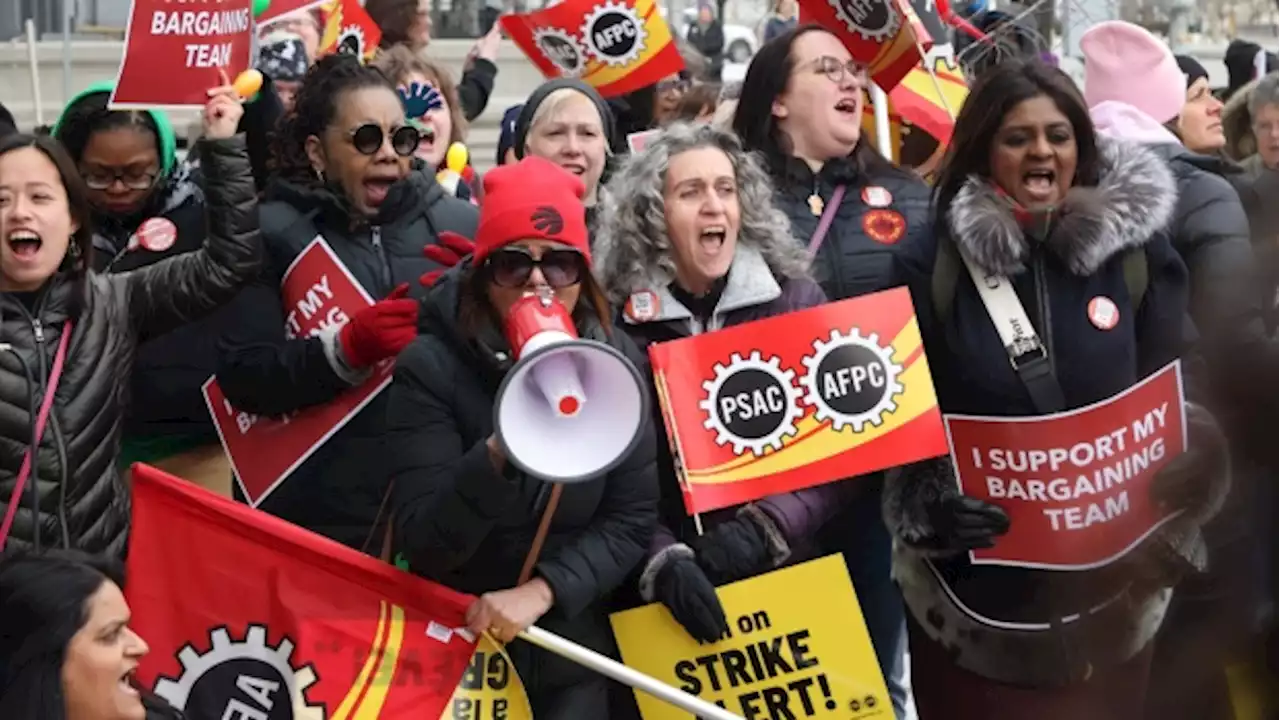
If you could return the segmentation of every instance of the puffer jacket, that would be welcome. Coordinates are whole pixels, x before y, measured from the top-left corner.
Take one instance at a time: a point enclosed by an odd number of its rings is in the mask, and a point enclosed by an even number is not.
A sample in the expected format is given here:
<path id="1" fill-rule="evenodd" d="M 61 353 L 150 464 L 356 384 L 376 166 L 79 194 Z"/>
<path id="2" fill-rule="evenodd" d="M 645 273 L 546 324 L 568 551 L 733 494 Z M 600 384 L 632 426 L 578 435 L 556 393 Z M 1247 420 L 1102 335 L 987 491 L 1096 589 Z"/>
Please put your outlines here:
<path id="1" fill-rule="evenodd" d="M 204 316 L 229 300 L 258 272 L 261 256 L 254 186 L 243 137 L 207 142 L 201 150 L 207 170 L 207 201 L 208 237 L 202 249 L 124 274 L 89 273 L 83 283 L 60 271 L 28 304 L 13 293 L 0 294 L 0 332 L 24 358 L 42 387 L 46 384 L 66 320 L 74 318 L 74 329 L 52 411 L 39 446 L 34 479 L 40 513 L 33 515 L 25 498 L 15 517 L 10 546 L 30 544 L 38 531 L 43 542 L 122 557 L 125 546 L 130 508 L 127 489 L 115 465 L 129 397 L 121 380 L 130 376 L 139 344 Z M 41 391 L 30 397 L 28 383 L 17 360 L 9 352 L 0 355 L 0 491 L 0 504 L 7 505 L 32 434 L 32 403 L 41 401 Z"/>
<path id="2" fill-rule="evenodd" d="M 1070 410 L 1114 396 L 1183 354 L 1195 337 L 1187 321 L 1188 273 L 1165 231 L 1177 199 L 1176 182 L 1162 159 L 1138 145 L 1100 139 L 1104 175 L 1096 187 L 1074 187 L 1062 205 L 1062 216 L 1044 244 L 1027 240 L 1009 208 L 987 179 L 972 176 L 947 208 L 945 241 L 959 245 L 986 273 L 1007 274 L 1045 346 Z M 1204 549 L 1198 526 L 1220 507 L 1228 483 L 1216 482 L 1204 507 L 1194 508 L 1163 527 L 1143 545 L 1115 563 L 1091 571 L 1055 572 L 970 564 L 966 555 L 933 556 L 895 542 L 894 571 L 908 606 L 922 628 L 966 670 L 1007 684 L 1052 688 L 1073 683 L 1127 661 L 1148 644 L 1161 624 L 1172 591 L 1158 582 L 1136 581 L 1135 577 L 1159 577 L 1150 569 L 1168 548 L 1190 562 L 1202 562 Z M 917 312 L 939 402 L 944 413 L 1019 417 L 1039 414 L 1014 369 L 973 283 L 962 266 L 947 318 L 938 317 L 932 303 L 917 303 Z M 885 520 L 898 540 L 932 533 L 925 507 L 930 500 L 958 493 L 949 458 L 915 464 L 888 476 L 884 493 Z M 1145 252 L 1149 283 L 1136 308 L 1131 302 L 1123 266 L 1129 252 Z M 1099 295 L 1111 298 L 1119 310 L 1120 322 L 1108 331 L 1090 323 L 1087 305 Z M 1077 612 L 1085 619 L 1056 625 Z"/>
<path id="3" fill-rule="evenodd" d="M 787 255 L 767 247 L 768 256 L 754 245 L 739 241 L 728 275 L 722 280 L 714 306 L 701 311 L 680 300 L 688 295 L 672 288 L 672 282 L 660 269 L 644 266 L 645 250 L 637 245 L 648 240 L 620 233 L 601 240 L 594 259 L 608 292 L 620 306 L 633 307 L 618 295 L 652 295 L 657 315 L 640 317 L 629 311 L 623 313 L 618 326 L 627 332 L 643 351 L 653 345 L 825 304 L 826 298 L 803 266 Z M 815 532 L 843 507 L 855 484 L 843 481 L 772 496 L 734 508 L 726 508 L 701 515 L 704 530 L 737 517 L 748 517 L 763 528 L 773 568 L 812 558 Z M 693 557 L 689 544 L 698 534 L 687 513 L 669 442 L 660 442 L 658 463 L 662 502 L 659 522 L 637 585 L 642 600 L 653 602 L 654 581 L 664 566 L 677 556 Z M 781 243 L 794 242 L 785 232 L 769 239 Z M 654 400 L 656 423 L 662 423 L 660 404 Z"/>
<path id="4" fill-rule="evenodd" d="M 915 258 L 923 258 L 931 245 L 932 225 L 929 217 L 930 191 L 918 178 L 903 171 L 869 173 L 860 169 L 855 157 L 831 160 L 815 174 L 802 160 L 791 158 L 779 162 L 772 173 L 776 190 L 775 202 L 791 221 L 792 234 L 797 242 L 808 244 L 817 228 L 822 212 L 839 185 L 846 185 L 845 194 L 830 228 L 815 257 L 813 273 L 829 299 L 835 301 L 879 291 L 902 285 Z M 820 199 L 821 208 L 810 199 L 815 196 Z"/>
<path id="5" fill-rule="evenodd" d="M 468 262 L 448 272 L 433 288 L 423 305 L 423 333 L 399 356 L 386 410 L 386 443 L 382 454 L 390 468 L 396 547 L 405 553 L 412 571 L 463 592 L 477 594 L 514 587 L 552 488 L 508 465 L 501 474 L 494 469 L 485 441 L 494 433 L 494 398 L 512 364 L 504 338 L 489 324 L 476 340 L 465 337 L 458 326 L 461 279 L 470 267 Z M 556 603 L 538 625 L 606 655 L 614 653 L 604 602 L 642 558 L 653 533 L 658 493 L 654 462 L 656 441 L 652 422 L 644 422 L 640 439 L 620 465 L 601 478 L 565 485 L 534 573 L 552 587 Z M 508 648 L 536 713 L 549 694 L 595 678 L 592 671 L 518 641 Z M 614 329 L 608 337 L 596 322 L 579 321 L 580 336 L 609 343 L 639 367 L 644 360 L 625 334 Z M 566 450 L 573 448 L 573 438 L 564 438 Z"/>
<path id="6" fill-rule="evenodd" d="M 382 299 L 401 283 L 409 283 L 417 294 L 421 274 L 439 267 L 423 256 L 423 248 L 446 230 L 472 238 L 478 218 L 478 210 L 467 202 L 448 197 L 432 176 L 419 168 L 393 187 L 373 221 L 354 220 L 344 200 L 328 189 L 299 186 L 279 179 L 271 184 L 261 211 L 263 242 L 267 258 L 262 275 L 236 303 L 243 311 L 235 327 L 227 335 L 217 363 L 217 379 L 228 400 L 239 410 L 273 417 L 329 402 L 363 379 L 331 364 L 336 333 L 311 338 L 285 339 L 286 316 L 280 294 L 281 282 L 294 260 L 316 237 L 321 236 L 371 298 Z M 385 478 L 371 472 L 385 420 L 385 391 L 381 392 L 297 468 L 259 505 L 260 509 L 359 550 L 375 551 L 371 540 L 387 486 Z"/>

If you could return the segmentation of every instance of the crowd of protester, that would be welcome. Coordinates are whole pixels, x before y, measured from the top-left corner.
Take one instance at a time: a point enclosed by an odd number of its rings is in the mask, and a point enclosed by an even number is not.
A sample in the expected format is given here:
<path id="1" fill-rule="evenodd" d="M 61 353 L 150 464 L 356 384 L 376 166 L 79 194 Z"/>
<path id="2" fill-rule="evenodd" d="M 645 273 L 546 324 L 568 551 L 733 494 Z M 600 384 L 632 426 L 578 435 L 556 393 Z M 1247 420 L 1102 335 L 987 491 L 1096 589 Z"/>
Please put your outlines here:
<path id="1" fill-rule="evenodd" d="M 163 112 L 109 110 L 110 85 L 92 86 L 72 100 L 48 133 L 23 134 L 0 114 L 0 532 L 0 717 L 81 720 L 173 717 L 173 710 L 131 683 L 146 642 L 132 633 L 114 564 L 128 551 L 128 465 L 142 460 L 210 488 L 232 477 L 200 390 L 212 375 L 236 409 L 273 418 L 330 402 L 394 358 L 394 380 L 300 466 L 258 508 L 372 556 L 402 555 L 410 571 L 477 597 L 468 621 L 507 642 L 533 623 L 614 657 L 609 612 L 656 601 L 698 642 L 714 642 L 727 628 L 715 587 L 823 555 L 843 555 L 898 718 L 913 696 L 920 719 L 1231 718 L 1225 667 L 1273 659 L 1276 627 L 1277 226 L 1280 105 L 1274 56 L 1239 42 L 1229 51 L 1230 88 L 1215 92 L 1204 68 L 1133 24 L 1102 22 L 1081 38 L 1086 77 L 1081 88 L 1033 46 L 968 67 L 970 91 L 933 182 L 883 157 L 863 127 L 869 76 L 834 33 L 795 21 L 795 2 L 779 0 L 761 30 L 763 43 L 738 87 L 718 83 L 725 41 L 712 4 L 702 3 L 686 40 L 703 58 L 626 97 L 605 98 L 581 79 L 551 79 L 503 114 L 495 168 L 446 189 L 436 177 L 491 98 L 499 33 L 479 38 L 459 76 L 431 58 L 431 17 L 418 0 L 368 0 L 365 8 L 382 29 L 382 47 L 368 64 L 344 53 L 317 57 L 321 24 L 312 12 L 287 17 L 264 31 L 257 65 L 268 78 L 258 98 L 242 103 L 229 87 L 212 88 L 189 157 L 178 159 L 175 131 Z M 608 344 L 648 376 L 647 347 L 898 286 L 909 287 L 942 412 L 1027 417 L 1084 407 L 1122 392 L 1177 358 L 1184 362 L 1188 451 L 1157 474 L 1150 491 L 1162 509 L 1180 514 L 1116 563 L 1071 573 L 974 565 L 968 555 L 1010 531 L 1001 507 L 961 494 L 948 456 L 759 500 L 690 520 L 658 403 L 621 465 L 549 502 L 550 486 L 515 467 L 495 432 L 493 405 L 514 358 L 502 329 L 506 311 L 528 291 L 550 291 L 571 313 L 578 335 Z M 538 720 L 639 717 L 630 691 L 559 657 L 516 641 L 509 650 Z M 280 282 L 314 238 L 321 236 L 375 303 L 311 337 L 288 335 Z M 1012 364 L 959 257 L 1010 280 L 1045 345 L 1039 382 Z M 1090 324 L 1087 302 L 1109 296 L 1123 319 L 1112 329 Z M 530 575 L 527 551 L 550 504 L 555 517 Z M 871 211 L 889 210 L 903 225 L 888 235 L 865 220 Z M 655 297 L 656 314 L 629 311 L 638 294 Z M 532 209 L 553 208 L 563 223 L 533 223 Z M 431 94 L 429 110 L 407 118 L 406 102 Z M 636 153 L 626 138 L 657 130 Z"/>

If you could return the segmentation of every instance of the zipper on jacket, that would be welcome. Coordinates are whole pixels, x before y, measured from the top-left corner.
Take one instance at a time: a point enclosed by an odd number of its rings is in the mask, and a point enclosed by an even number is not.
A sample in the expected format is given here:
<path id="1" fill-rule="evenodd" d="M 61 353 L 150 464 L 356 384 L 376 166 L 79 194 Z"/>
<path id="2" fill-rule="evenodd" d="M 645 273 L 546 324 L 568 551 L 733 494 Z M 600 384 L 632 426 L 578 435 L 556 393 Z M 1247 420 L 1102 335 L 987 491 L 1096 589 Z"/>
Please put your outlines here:
<path id="1" fill-rule="evenodd" d="M 371 226 L 371 242 L 378 255 L 381 267 L 382 281 L 382 286 L 387 288 L 387 292 L 391 290 L 392 276 L 390 262 L 384 245 L 382 241 L 382 235 L 381 226 Z"/>
<path id="2" fill-rule="evenodd" d="M 42 324 L 38 317 L 32 317 L 31 322 L 35 339 L 38 344 L 43 345 L 45 337 Z"/>

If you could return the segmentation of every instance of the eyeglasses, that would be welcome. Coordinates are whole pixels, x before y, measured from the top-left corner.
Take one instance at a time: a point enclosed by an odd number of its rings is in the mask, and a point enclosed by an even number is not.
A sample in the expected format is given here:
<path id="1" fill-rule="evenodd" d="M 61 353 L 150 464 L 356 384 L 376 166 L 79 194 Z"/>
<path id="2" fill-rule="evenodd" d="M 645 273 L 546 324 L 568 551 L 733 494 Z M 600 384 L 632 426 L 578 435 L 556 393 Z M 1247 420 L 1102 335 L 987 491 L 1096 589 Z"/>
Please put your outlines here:
<path id="1" fill-rule="evenodd" d="M 485 262 L 491 281 L 500 287 L 517 288 L 527 285 L 535 267 L 540 269 L 548 285 L 553 288 L 560 289 L 578 284 L 587 271 L 585 258 L 579 251 L 567 249 L 546 249 L 538 259 L 526 250 L 518 248 L 502 248 L 490 254 Z"/>
<path id="2" fill-rule="evenodd" d="M 657 93 L 662 94 L 673 92 L 684 93 L 690 88 L 691 82 L 686 79 L 664 79 L 656 84 L 656 89 Z"/>
<path id="3" fill-rule="evenodd" d="M 81 174 L 86 186 L 91 190 L 102 191 L 109 189 L 118 181 L 128 190 L 139 191 L 150 189 L 154 184 L 158 176 L 158 171 L 140 171 L 132 169 L 121 171 L 95 170 L 86 171 L 82 169 Z"/>
<path id="4" fill-rule="evenodd" d="M 816 72 L 823 74 L 832 82 L 836 84 L 842 83 L 847 75 L 853 77 L 854 81 L 860 85 L 865 84 L 866 78 L 867 66 L 855 60 L 843 62 L 833 56 L 822 56 L 804 64 L 814 68 Z"/>
<path id="5" fill-rule="evenodd" d="M 349 139 L 356 150 L 360 153 L 367 156 L 375 155 L 383 145 L 387 136 L 381 127 L 375 124 L 364 124 L 348 134 Z M 407 157 L 413 154 L 420 142 L 420 133 L 418 129 L 410 125 L 404 125 L 390 133 L 391 148 L 399 157 Z"/>

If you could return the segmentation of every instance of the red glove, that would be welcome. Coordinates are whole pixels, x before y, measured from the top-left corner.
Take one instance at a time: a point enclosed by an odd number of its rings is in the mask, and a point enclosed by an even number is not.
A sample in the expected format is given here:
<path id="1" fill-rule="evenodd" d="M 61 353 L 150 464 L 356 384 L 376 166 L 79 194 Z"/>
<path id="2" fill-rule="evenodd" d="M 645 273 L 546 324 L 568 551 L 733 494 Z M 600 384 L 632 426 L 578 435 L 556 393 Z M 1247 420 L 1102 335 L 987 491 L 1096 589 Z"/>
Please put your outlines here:
<path id="1" fill-rule="evenodd" d="M 420 278 L 420 284 L 428 288 L 432 287 L 447 270 L 457 265 L 466 257 L 474 253 L 475 243 L 459 234 L 445 231 L 439 235 L 437 244 L 432 244 L 424 247 L 423 254 L 426 258 L 444 267 L 423 274 Z"/>
<path id="2" fill-rule="evenodd" d="M 396 355 L 416 338 L 419 312 L 419 302 L 406 297 L 409 290 L 408 282 L 397 287 L 384 299 L 356 313 L 347 324 L 342 327 L 339 337 L 344 358 L 353 368 L 364 368 L 385 359 Z"/>

